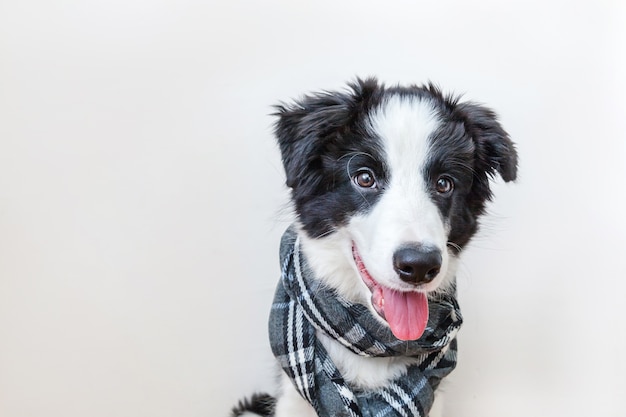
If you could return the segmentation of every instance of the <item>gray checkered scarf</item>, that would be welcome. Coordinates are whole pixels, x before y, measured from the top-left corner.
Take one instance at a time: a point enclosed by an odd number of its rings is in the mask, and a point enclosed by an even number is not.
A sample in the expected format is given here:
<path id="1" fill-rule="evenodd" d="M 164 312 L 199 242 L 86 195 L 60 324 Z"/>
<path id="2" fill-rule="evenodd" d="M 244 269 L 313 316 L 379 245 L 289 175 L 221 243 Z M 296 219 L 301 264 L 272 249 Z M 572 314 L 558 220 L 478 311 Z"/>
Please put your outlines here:
<path id="1" fill-rule="evenodd" d="M 270 316 L 269 329 L 271 347 L 283 369 L 292 380 L 299 393 L 312 405 L 320 417 L 392 417 L 427 416 L 434 399 L 434 392 L 442 378 L 449 374 L 456 366 L 456 334 L 462 322 L 459 306 L 452 295 L 429 300 L 429 321 L 424 333 L 417 341 L 401 341 L 394 337 L 389 328 L 378 321 L 364 305 L 351 303 L 338 297 L 334 291 L 322 285 L 314 278 L 300 249 L 299 238 L 291 227 L 282 238 L 280 253 L 282 270 Z M 406 375 L 389 382 L 386 386 L 372 390 L 362 390 L 347 383 L 316 336 L 316 332 L 323 332 L 356 354 L 366 357 L 410 356 L 418 359 L 417 363 L 409 367 Z"/>

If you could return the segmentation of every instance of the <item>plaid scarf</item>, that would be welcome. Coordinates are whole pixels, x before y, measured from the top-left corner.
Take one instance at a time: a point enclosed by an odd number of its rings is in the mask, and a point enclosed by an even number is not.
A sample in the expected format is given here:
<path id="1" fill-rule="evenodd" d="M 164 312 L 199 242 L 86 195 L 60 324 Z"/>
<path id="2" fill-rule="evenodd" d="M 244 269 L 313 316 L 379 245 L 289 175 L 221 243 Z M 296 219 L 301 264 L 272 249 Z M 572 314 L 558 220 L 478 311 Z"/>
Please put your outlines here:
<path id="1" fill-rule="evenodd" d="M 282 238 L 280 251 L 282 270 L 270 316 L 269 329 L 271 347 L 283 369 L 292 380 L 299 393 L 312 405 L 320 417 L 392 417 L 427 416 L 434 399 L 434 392 L 442 378 L 449 374 L 456 365 L 456 334 L 462 323 L 459 307 L 454 297 L 450 295 L 429 300 L 429 320 L 424 334 L 416 341 L 401 341 L 394 337 L 389 328 L 378 321 L 364 305 L 351 303 L 337 296 L 334 291 L 324 286 L 314 278 L 300 249 L 299 238 L 291 227 Z M 359 389 L 347 383 L 316 336 L 316 332 L 323 332 L 356 354 L 367 357 L 409 356 L 417 359 L 417 363 L 408 367 L 407 374 L 389 382 L 386 386 L 371 390 Z"/>

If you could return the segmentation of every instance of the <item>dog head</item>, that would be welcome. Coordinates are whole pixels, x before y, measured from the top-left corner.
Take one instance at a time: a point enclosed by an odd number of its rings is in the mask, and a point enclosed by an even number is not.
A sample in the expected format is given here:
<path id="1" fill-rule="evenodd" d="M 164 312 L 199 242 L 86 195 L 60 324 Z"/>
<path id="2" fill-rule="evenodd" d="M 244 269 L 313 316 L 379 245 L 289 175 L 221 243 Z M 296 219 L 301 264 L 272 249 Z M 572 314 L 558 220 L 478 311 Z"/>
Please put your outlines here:
<path id="1" fill-rule="evenodd" d="M 385 320 L 398 338 L 409 340 L 418 338 L 423 331 L 427 317 L 427 294 L 437 290 L 444 290 L 453 282 L 456 258 L 478 229 L 478 221 L 492 195 L 488 181 L 498 173 L 506 182 L 516 179 L 517 155 L 514 145 L 491 110 L 473 103 L 460 103 L 454 98 L 443 95 L 434 85 L 385 88 L 374 79 L 358 80 L 342 92 L 325 92 L 307 96 L 292 104 L 278 107 L 276 133 L 298 223 L 302 233 L 304 249 L 316 274 L 342 296 L 356 302 L 365 302 Z"/>

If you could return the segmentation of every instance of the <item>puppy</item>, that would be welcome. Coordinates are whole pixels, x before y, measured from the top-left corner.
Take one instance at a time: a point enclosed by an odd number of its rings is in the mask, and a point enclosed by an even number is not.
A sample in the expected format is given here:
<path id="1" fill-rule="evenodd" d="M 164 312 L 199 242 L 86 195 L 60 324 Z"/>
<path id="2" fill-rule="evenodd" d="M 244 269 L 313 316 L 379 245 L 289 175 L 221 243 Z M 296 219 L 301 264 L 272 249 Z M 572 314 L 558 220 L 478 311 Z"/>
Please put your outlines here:
<path id="1" fill-rule="evenodd" d="M 270 345 L 283 371 L 278 396 L 258 394 L 235 407 L 232 415 L 260 415 L 282 417 L 347 416 L 433 416 L 441 414 L 441 405 L 435 389 L 456 364 L 456 335 L 462 320 L 456 299 L 455 276 L 459 256 L 475 233 L 487 202 L 491 199 L 490 181 L 498 173 L 506 183 L 517 178 L 517 154 L 513 143 L 490 109 L 445 95 L 434 85 L 385 87 L 372 78 L 351 83 L 346 91 L 320 93 L 307 96 L 291 104 L 277 106 L 276 134 L 297 219 L 280 242 L 282 271 L 270 319 Z"/>

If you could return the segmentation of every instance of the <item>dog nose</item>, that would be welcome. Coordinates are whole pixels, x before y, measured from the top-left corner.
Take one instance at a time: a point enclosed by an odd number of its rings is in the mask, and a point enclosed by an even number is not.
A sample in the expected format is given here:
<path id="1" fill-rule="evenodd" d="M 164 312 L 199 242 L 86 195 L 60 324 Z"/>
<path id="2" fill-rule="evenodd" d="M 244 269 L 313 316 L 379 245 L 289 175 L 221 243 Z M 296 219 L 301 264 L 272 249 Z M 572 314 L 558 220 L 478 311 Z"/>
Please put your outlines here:
<path id="1" fill-rule="evenodd" d="M 429 247 L 417 246 L 406 246 L 397 250 L 393 255 L 393 266 L 399 277 L 404 281 L 415 285 L 429 283 L 436 277 L 440 270 L 442 261 L 441 252 L 437 249 Z"/>

